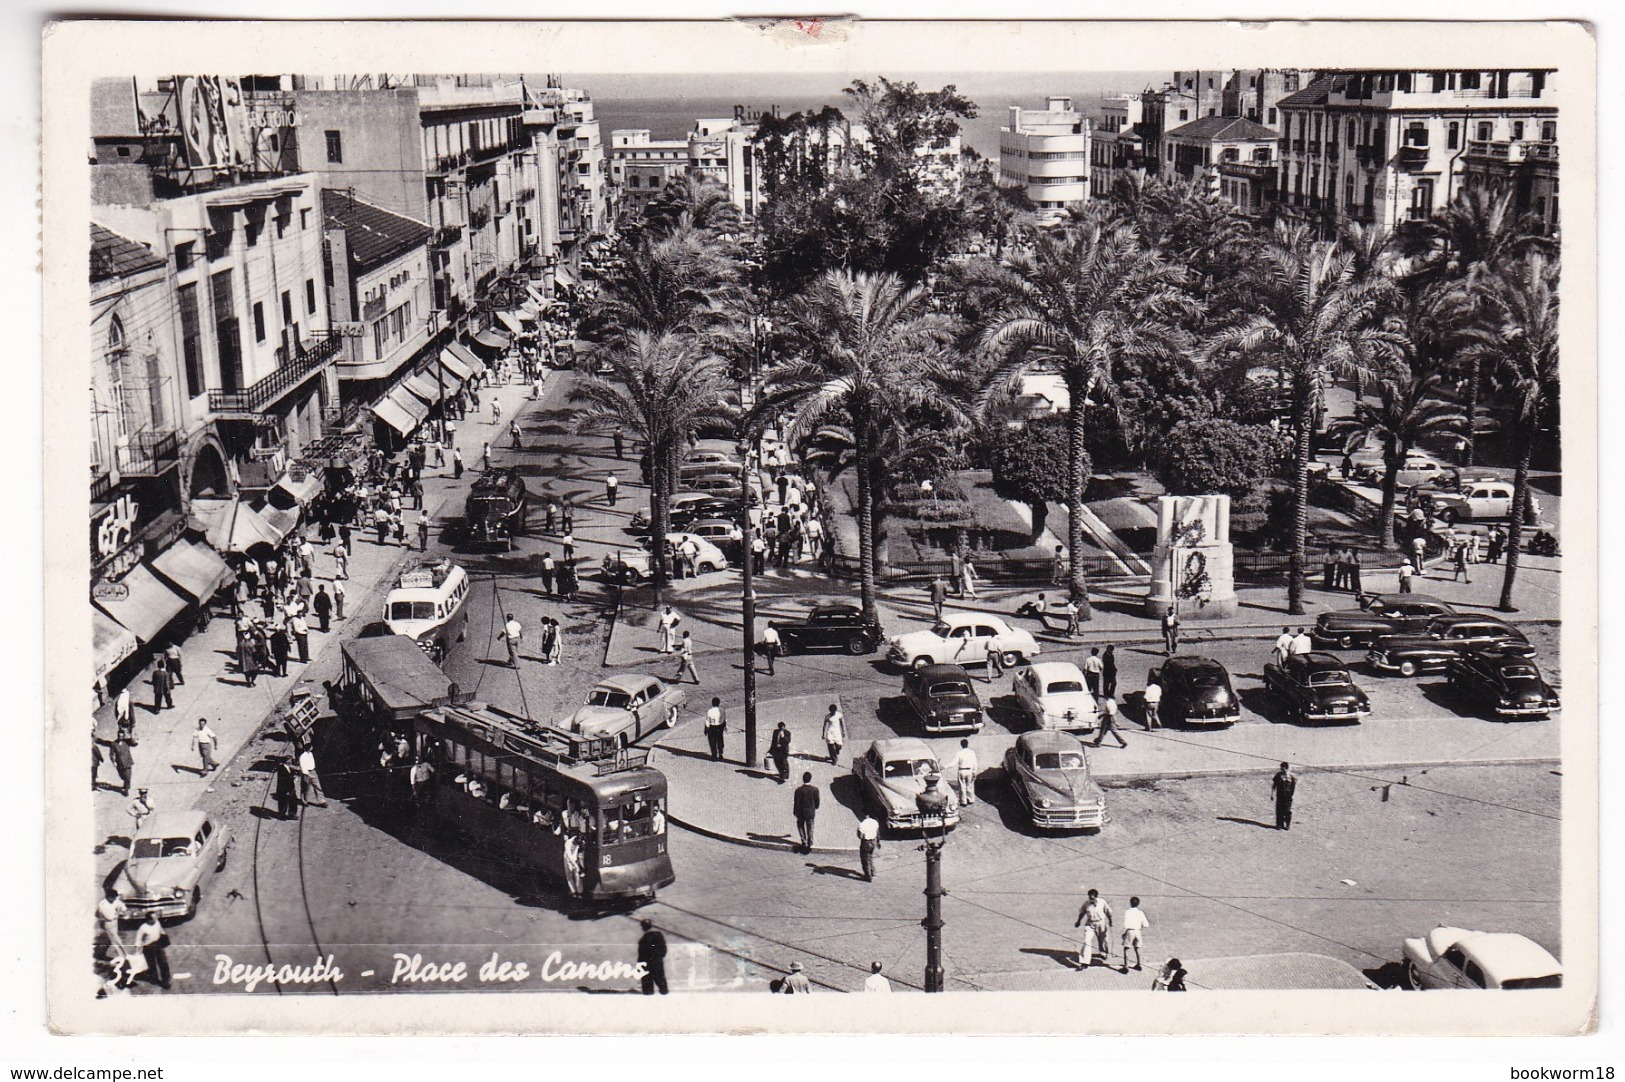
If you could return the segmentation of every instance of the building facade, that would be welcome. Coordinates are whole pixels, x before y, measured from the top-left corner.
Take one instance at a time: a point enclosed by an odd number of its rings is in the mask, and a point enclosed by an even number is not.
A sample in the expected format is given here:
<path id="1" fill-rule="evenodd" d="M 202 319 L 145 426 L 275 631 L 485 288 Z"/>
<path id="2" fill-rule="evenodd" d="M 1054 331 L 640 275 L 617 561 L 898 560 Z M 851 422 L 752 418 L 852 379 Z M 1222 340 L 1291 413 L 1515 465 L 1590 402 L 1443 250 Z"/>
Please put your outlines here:
<path id="1" fill-rule="evenodd" d="M 1165 133 L 1163 140 L 1164 154 L 1163 168 L 1173 175 L 1197 182 L 1212 194 L 1219 195 L 1249 214 L 1261 214 L 1274 199 L 1277 164 L 1277 133 L 1268 127 L 1240 117 L 1205 117 Z"/>
<path id="2" fill-rule="evenodd" d="M 1091 126 L 1089 120 L 1077 111 L 1070 97 L 1051 96 L 1043 110 L 1027 110 L 1015 105 L 1009 108 L 1008 123 L 1000 129 L 1000 184 L 1021 187 L 1038 212 L 1041 221 L 1062 219 L 1068 208 L 1082 206 L 1091 196 Z"/>
<path id="3" fill-rule="evenodd" d="M 1150 171 L 1146 160 L 1145 141 L 1140 131 L 1144 121 L 1145 104 L 1142 95 L 1136 93 L 1105 97 L 1101 101 L 1096 122 L 1092 126 L 1090 144 L 1090 175 L 1091 197 L 1099 199 L 1108 197 L 1118 176 Z"/>

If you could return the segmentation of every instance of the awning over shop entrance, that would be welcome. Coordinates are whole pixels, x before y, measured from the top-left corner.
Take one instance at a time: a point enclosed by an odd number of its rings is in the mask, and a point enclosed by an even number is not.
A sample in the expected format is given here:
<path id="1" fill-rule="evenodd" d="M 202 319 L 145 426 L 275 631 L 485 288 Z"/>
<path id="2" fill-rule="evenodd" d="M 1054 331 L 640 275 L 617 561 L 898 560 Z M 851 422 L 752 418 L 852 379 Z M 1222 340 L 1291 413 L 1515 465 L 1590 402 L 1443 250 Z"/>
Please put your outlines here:
<path id="1" fill-rule="evenodd" d="M 488 328 L 477 333 L 473 340 L 481 345 L 491 349 L 506 349 L 510 343 L 509 337 L 500 331 L 493 328 Z"/>
<path id="2" fill-rule="evenodd" d="M 222 587 L 235 581 L 235 574 L 216 552 L 196 543 L 182 540 L 177 542 L 151 561 L 151 565 L 163 579 L 180 588 L 198 602 L 208 601 Z"/>
<path id="3" fill-rule="evenodd" d="M 135 567 L 115 585 L 126 587 L 117 593 L 103 590 L 104 595 L 95 599 L 95 605 L 144 642 L 151 642 L 157 638 L 172 619 L 186 607 L 188 601 L 160 581 L 145 564 Z"/>
<path id="4" fill-rule="evenodd" d="M 489 371 L 484 361 L 460 342 L 450 342 L 445 350 L 463 362 L 473 374 L 483 374 Z"/>
<path id="5" fill-rule="evenodd" d="M 298 509 L 287 510 L 267 507 L 258 512 L 266 526 L 275 534 L 277 545 L 293 532 L 299 523 L 300 513 Z"/>
<path id="6" fill-rule="evenodd" d="M 539 320 L 540 308 L 532 302 L 527 301 L 514 310 L 514 314 L 523 322 L 535 322 Z"/>
<path id="7" fill-rule="evenodd" d="M 134 634 L 101 612 L 92 609 L 93 633 L 93 657 L 96 677 L 101 678 L 137 650 L 138 640 Z"/>
<path id="8" fill-rule="evenodd" d="M 418 372 L 408 377 L 400 383 L 400 388 L 409 392 L 429 405 L 436 405 L 441 399 L 441 389 L 433 372 Z M 451 393 L 448 388 L 446 393 Z"/>
<path id="9" fill-rule="evenodd" d="M 209 544 L 219 552 L 246 553 L 253 545 L 262 543 L 274 546 L 280 542 L 282 536 L 255 510 L 235 499 L 221 500 L 195 498 L 192 502 L 192 519 L 196 529 L 204 533 Z"/>
<path id="10" fill-rule="evenodd" d="M 544 296 L 533 286 L 527 285 L 524 289 L 534 303 L 540 310 L 545 311 L 553 302 L 548 298 Z"/>
<path id="11" fill-rule="evenodd" d="M 267 499 L 274 506 L 286 509 L 306 507 L 322 493 L 323 483 L 319 475 L 306 472 L 302 478 L 297 479 L 291 474 L 286 474 L 267 492 Z"/>
<path id="12" fill-rule="evenodd" d="M 473 377 L 473 371 L 471 367 L 449 349 L 443 349 L 440 354 L 440 362 L 450 376 L 457 379 L 459 388 L 465 382 Z"/>
<path id="13" fill-rule="evenodd" d="M 523 334 L 523 329 L 518 318 L 514 315 L 504 311 L 495 312 L 497 318 L 513 335 L 517 336 Z"/>
<path id="14" fill-rule="evenodd" d="M 555 281 L 559 284 L 572 287 L 578 284 L 577 278 L 566 265 L 560 264 L 554 268 L 554 273 Z"/>
<path id="15" fill-rule="evenodd" d="M 375 416 L 404 436 L 409 436 L 428 415 L 429 406 L 403 390 L 397 390 L 370 407 Z"/>

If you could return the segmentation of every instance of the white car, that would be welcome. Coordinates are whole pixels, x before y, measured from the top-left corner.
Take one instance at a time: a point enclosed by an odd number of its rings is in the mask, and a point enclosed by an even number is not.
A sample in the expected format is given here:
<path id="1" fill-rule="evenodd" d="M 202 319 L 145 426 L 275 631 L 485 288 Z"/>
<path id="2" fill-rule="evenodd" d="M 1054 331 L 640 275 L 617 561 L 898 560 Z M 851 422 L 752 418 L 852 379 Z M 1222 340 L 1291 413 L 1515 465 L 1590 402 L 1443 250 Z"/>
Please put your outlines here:
<path id="1" fill-rule="evenodd" d="M 1019 671 L 1013 679 L 1013 691 L 1019 706 L 1040 730 L 1092 731 L 1097 723 L 1095 698 L 1088 690 L 1084 675 L 1077 665 L 1070 662 L 1044 662 L 1031 665 Z"/>
<path id="2" fill-rule="evenodd" d="M 1562 965 L 1541 945 L 1518 933 L 1491 933 L 1440 926 L 1421 937 L 1403 940 L 1407 982 L 1412 989 L 1520 990 L 1562 987 Z"/>
<path id="3" fill-rule="evenodd" d="M 1514 485 L 1508 482 L 1494 479 L 1462 481 L 1459 492 L 1437 492 L 1433 494 L 1434 514 L 1448 525 L 1459 521 L 1481 521 L 1510 518 L 1513 505 Z M 1531 495 L 1526 518 L 1531 522 L 1538 522 L 1541 511 L 1540 502 Z"/>
<path id="4" fill-rule="evenodd" d="M 908 633 L 891 638 L 888 660 L 903 667 L 917 667 L 938 663 L 969 665 L 985 664 L 989 651 L 998 651 L 1002 664 L 1012 668 L 1040 654 L 1042 648 L 1029 632 L 1010 626 L 1002 617 L 985 613 L 957 612 L 947 613 L 931 628 Z"/>
<path id="5" fill-rule="evenodd" d="M 646 546 L 635 549 L 616 549 L 606 556 L 602 568 L 603 576 L 629 584 L 643 581 L 651 576 L 650 551 Z M 721 550 L 709 540 L 692 533 L 674 531 L 667 534 L 669 564 L 675 564 L 675 553 L 685 541 L 692 540 L 697 547 L 696 570 L 701 574 L 728 569 L 728 562 Z"/>

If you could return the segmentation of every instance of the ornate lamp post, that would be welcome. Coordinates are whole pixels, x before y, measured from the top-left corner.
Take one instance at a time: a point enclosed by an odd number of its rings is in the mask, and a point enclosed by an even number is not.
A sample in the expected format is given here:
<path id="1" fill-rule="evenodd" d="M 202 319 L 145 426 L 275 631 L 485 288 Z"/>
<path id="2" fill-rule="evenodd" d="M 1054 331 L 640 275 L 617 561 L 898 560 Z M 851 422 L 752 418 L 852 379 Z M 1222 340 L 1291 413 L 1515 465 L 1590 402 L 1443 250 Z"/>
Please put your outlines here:
<path id="1" fill-rule="evenodd" d="M 945 892 L 941 880 L 941 856 L 946 837 L 945 814 L 949 799 L 948 795 L 939 789 L 940 775 L 933 773 L 926 778 L 926 789 L 916 796 L 916 804 L 921 816 L 926 858 L 926 917 L 922 923 L 926 931 L 926 963 L 924 990 L 929 993 L 944 991 L 944 971 L 942 953 L 942 931 L 941 900 Z"/>
<path id="2" fill-rule="evenodd" d="M 748 415 L 755 405 L 756 385 L 767 346 L 767 337 L 771 330 L 771 322 L 762 317 L 752 322 L 752 353 L 747 365 L 742 366 L 740 382 L 741 426 L 740 431 L 742 455 L 740 482 L 744 507 L 741 531 L 742 603 L 742 654 L 744 665 L 745 763 L 757 762 L 757 704 L 755 658 L 754 538 L 755 532 L 751 512 L 752 471 L 756 460 L 755 434 Z"/>

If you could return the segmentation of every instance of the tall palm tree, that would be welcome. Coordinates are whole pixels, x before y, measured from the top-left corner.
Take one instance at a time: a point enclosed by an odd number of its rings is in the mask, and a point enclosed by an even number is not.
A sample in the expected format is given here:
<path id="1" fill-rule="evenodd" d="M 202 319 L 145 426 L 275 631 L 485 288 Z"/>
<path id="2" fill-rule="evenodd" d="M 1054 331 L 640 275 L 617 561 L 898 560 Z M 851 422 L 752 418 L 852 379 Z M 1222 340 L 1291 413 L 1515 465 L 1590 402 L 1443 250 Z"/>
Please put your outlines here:
<path id="1" fill-rule="evenodd" d="M 989 273 L 1005 288 L 1009 303 L 981 330 L 981 345 L 1001 359 L 987 384 L 990 393 L 1004 387 L 1023 372 L 1041 368 L 1060 372 L 1069 391 L 1067 481 L 1072 592 L 1078 599 L 1083 619 L 1089 617 L 1081 508 L 1088 479 L 1087 420 L 1090 395 L 1115 399 L 1116 363 L 1125 358 L 1178 352 L 1183 346 L 1181 328 L 1195 310 L 1184 288 L 1185 269 L 1144 248 L 1133 225 L 1109 223 L 1099 216 L 1079 218 L 1063 234 L 1038 237 L 1031 249 L 1012 258 L 1009 268 L 990 268 Z"/>
<path id="2" fill-rule="evenodd" d="M 718 358 L 696 352 L 683 338 L 669 331 L 657 335 L 645 330 L 632 330 L 617 347 L 599 347 L 596 352 L 608 364 L 608 373 L 583 375 L 573 383 L 567 400 L 574 406 L 573 421 L 577 431 L 600 433 L 620 426 L 646 445 L 650 475 L 651 570 L 658 604 L 668 580 L 663 540 L 669 529 L 669 499 L 676 486 L 675 462 L 699 425 L 728 418 L 731 412 L 725 398 L 729 385 L 724 364 Z"/>
<path id="3" fill-rule="evenodd" d="M 1293 514 L 1289 555 L 1288 614 L 1303 614 L 1303 603 L 1310 464 L 1315 417 L 1322 411 L 1325 385 L 1331 380 L 1350 379 L 1362 385 L 1371 383 L 1381 365 L 1401 355 L 1403 342 L 1384 317 L 1392 298 L 1393 284 L 1382 278 L 1359 280 L 1353 257 L 1336 242 L 1314 241 L 1302 230 L 1283 230 L 1265 252 L 1257 278 L 1256 309 L 1237 324 L 1211 338 L 1206 349 L 1210 355 L 1231 351 L 1270 359 L 1284 372 L 1291 390 L 1294 417 Z"/>
<path id="4" fill-rule="evenodd" d="M 1491 385 L 1512 406 L 1512 432 L 1517 458 L 1505 572 L 1499 610 L 1514 612 L 1513 593 L 1529 499 L 1529 470 L 1533 450 L 1540 433 L 1552 423 L 1559 402 L 1560 386 L 1558 335 L 1560 262 L 1533 251 L 1484 279 L 1482 321 L 1469 331 L 1468 355 L 1488 371 Z"/>
<path id="5" fill-rule="evenodd" d="M 723 298 L 732 281 L 736 266 L 706 232 L 681 227 L 665 237 L 644 235 L 631 245 L 613 271 L 597 275 L 602 291 L 588 317 L 587 334 L 610 344 L 638 330 L 657 335 L 667 332 L 698 333 L 726 321 Z"/>
<path id="6" fill-rule="evenodd" d="M 858 492 L 858 520 L 861 605 L 866 618 L 877 619 L 875 562 L 876 504 L 875 480 L 887 431 L 911 405 L 930 397 L 937 360 L 946 350 L 953 331 L 951 318 L 929 309 L 927 291 L 892 274 L 828 270 L 790 304 L 787 329 L 796 355 L 771 374 L 762 411 L 789 410 L 788 439 L 795 444 L 834 421 L 850 434 Z"/>
<path id="7" fill-rule="evenodd" d="M 741 214 L 722 183 L 714 177 L 703 173 L 687 173 L 680 183 L 667 186 L 660 195 L 651 200 L 645 209 L 645 223 L 650 232 L 657 237 L 668 237 L 685 230 L 695 230 L 717 237 L 733 236 L 741 231 Z"/>

